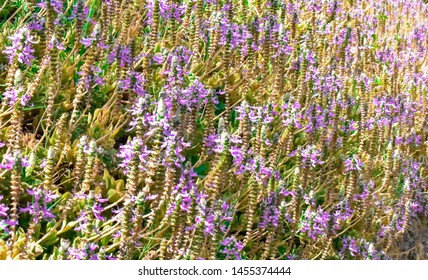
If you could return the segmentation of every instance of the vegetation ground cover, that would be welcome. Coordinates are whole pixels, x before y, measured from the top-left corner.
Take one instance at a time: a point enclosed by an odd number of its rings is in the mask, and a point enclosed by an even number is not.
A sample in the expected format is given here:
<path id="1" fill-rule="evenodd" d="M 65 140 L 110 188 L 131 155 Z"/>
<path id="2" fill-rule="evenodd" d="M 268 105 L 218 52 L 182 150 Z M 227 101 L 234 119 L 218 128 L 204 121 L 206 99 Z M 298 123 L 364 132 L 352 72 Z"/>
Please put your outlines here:
<path id="1" fill-rule="evenodd" d="M 0 10 L 0 259 L 362 259 L 427 258 L 428 253 L 418 232 L 426 232 L 428 159 L 427 112 L 428 5 L 419 0 L 368 1 L 358 0 L 105 0 L 2 0 Z"/>

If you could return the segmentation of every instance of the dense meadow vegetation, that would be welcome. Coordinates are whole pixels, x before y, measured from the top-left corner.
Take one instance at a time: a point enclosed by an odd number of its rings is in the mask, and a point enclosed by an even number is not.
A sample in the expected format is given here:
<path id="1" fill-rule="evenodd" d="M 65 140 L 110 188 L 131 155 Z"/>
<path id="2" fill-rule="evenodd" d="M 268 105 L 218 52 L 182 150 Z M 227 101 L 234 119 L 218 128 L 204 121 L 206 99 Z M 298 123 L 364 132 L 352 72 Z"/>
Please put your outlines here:
<path id="1" fill-rule="evenodd" d="M 425 241 L 417 234 L 427 227 L 428 202 L 427 189 L 428 167 L 427 85 L 428 5 L 418 0 L 301 0 L 48 0 L 44 1 L 0 0 L 0 259 L 371 259 L 428 258 Z M 401 244 L 413 242 L 404 253 Z"/>

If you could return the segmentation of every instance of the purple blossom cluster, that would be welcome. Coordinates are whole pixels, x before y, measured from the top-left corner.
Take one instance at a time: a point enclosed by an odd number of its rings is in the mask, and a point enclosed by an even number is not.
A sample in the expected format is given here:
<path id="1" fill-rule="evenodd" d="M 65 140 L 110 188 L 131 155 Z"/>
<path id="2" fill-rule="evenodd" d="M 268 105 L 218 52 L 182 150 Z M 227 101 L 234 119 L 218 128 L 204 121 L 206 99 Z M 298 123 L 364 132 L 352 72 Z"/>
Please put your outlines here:
<path id="1" fill-rule="evenodd" d="M 3 52 L 8 59 L 11 65 L 15 58 L 19 63 L 27 64 L 25 65 L 30 65 L 35 58 L 33 54 L 34 52 L 33 45 L 36 41 L 29 28 L 25 26 L 15 31 L 13 35 L 9 36 L 12 45 L 7 47 Z"/>

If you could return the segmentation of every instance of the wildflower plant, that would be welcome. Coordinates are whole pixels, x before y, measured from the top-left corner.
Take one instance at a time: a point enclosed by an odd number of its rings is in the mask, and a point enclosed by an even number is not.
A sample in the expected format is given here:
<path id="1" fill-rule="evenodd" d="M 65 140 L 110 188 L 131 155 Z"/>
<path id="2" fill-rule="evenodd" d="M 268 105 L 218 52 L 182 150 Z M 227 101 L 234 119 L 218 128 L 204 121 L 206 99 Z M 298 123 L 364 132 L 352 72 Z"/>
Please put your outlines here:
<path id="1" fill-rule="evenodd" d="M 143 0 L 39 0 L 34 1 L 5 1 L 0 11 L 0 259 L 369 259 L 428 258 L 419 237 L 427 228 L 428 203 L 427 59 L 428 5 L 423 0 L 363 1 L 321 1 Z M 411 242 L 413 249 L 402 249 Z"/>

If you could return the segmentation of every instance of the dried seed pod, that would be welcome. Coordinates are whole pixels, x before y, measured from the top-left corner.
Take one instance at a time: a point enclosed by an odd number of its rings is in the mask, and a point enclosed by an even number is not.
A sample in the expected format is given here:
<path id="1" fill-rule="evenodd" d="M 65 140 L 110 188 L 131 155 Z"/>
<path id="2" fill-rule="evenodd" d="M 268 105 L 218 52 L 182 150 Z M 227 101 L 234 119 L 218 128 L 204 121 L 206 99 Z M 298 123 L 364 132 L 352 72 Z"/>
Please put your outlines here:
<path id="1" fill-rule="evenodd" d="M 137 243 L 139 238 L 140 238 L 140 233 L 142 228 L 144 211 L 145 211 L 145 197 L 143 192 L 139 192 L 136 198 L 135 202 L 136 206 L 135 213 L 135 219 L 133 223 L 133 230 L 132 241 L 135 245 Z M 133 253 L 129 254 L 132 255 L 132 254 Z"/>
<path id="2" fill-rule="evenodd" d="M 155 133 L 154 138 L 152 144 L 152 152 L 148 161 L 147 165 L 147 169 L 144 175 L 145 179 L 144 180 L 144 186 L 145 190 L 149 193 L 157 193 L 156 186 L 155 178 L 157 173 L 160 166 L 162 157 L 161 154 L 162 137 L 160 129 L 158 128 Z"/>
<path id="3" fill-rule="evenodd" d="M 53 34 L 55 26 L 56 13 L 52 4 L 50 0 L 48 1 L 46 1 L 47 18 L 46 23 L 46 32 L 47 38 L 51 38 Z"/>
<path id="4" fill-rule="evenodd" d="M 122 4 L 123 0 L 112 0 L 112 8 L 111 12 L 113 13 L 112 18 L 113 16 L 113 26 L 115 30 L 118 30 L 121 23 L 120 22 L 120 18 L 122 14 Z"/>
<path id="5" fill-rule="evenodd" d="M 209 190 L 210 196 L 210 201 L 216 201 L 219 197 L 223 189 L 226 188 L 228 180 L 228 173 L 226 172 L 228 169 L 230 164 L 229 151 L 228 152 L 229 146 L 229 140 L 226 132 L 223 132 L 221 135 L 223 146 L 223 151 L 215 157 L 213 167 L 208 174 L 205 183 L 206 188 Z"/>
<path id="6" fill-rule="evenodd" d="M 84 167 L 84 163 L 86 159 L 86 157 L 84 151 L 84 147 L 86 146 L 87 142 L 87 137 L 83 135 L 80 139 L 80 140 L 74 166 L 73 173 L 74 183 L 73 192 L 77 192 L 83 176 Z"/>
<path id="7" fill-rule="evenodd" d="M 42 58 L 41 66 L 38 71 L 36 76 L 32 82 L 28 85 L 25 95 L 29 97 L 30 100 L 34 95 L 39 86 L 40 86 L 43 75 L 48 67 L 49 65 L 48 61 L 49 61 L 50 54 L 49 53 Z"/>
<path id="8" fill-rule="evenodd" d="M 75 35 L 74 37 L 77 43 L 78 42 L 79 42 L 82 35 L 83 28 L 84 22 L 84 16 L 83 14 L 84 4 L 83 0 L 78 0 L 77 3 L 76 19 L 74 31 Z"/>
<path id="9" fill-rule="evenodd" d="M 83 193 L 88 193 L 90 189 L 94 182 L 94 172 L 93 172 L 95 156 L 96 156 L 96 142 L 92 140 L 89 144 L 88 154 L 87 158 L 87 162 L 85 166 L 85 173 L 82 184 L 81 191 Z"/>
<path id="10" fill-rule="evenodd" d="M 171 259 L 176 259 L 181 257 L 181 255 L 179 251 L 183 242 L 184 230 L 185 232 L 184 224 L 181 222 L 179 222 L 178 228 L 173 233 L 169 243 L 171 243 L 170 251 Z M 181 220 L 182 218 L 180 217 L 179 219 Z"/>
<path id="11" fill-rule="evenodd" d="M 257 53 L 255 50 L 253 45 L 257 45 L 259 37 L 259 32 L 258 28 L 259 22 L 257 15 L 249 24 L 250 25 L 250 29 L 251 35 L 247 40 L 248 51 L 247 56 L 247 62 L 249 74 L 250 75 L 252 76 L 257 73 L 256 67 L 258 67 L 257 58 Z"/>
<path id="12" fill-rule="evenodd" d="M 320 258 L 321 260 L 325 260 L 328 255 L 328 253 L 331 247 L 332 243 L 332 241 L 333 241 L 331 237 L 330 237 L 325 245 L 324 250 L 323 248 L 322 254 Z"/>
<path id="13" fill-rule="evenodd" d="M 160 244 L 159 251 L 159 260 L 165 260 L 165 256 L 168 240 L 167 238 L 162 238 L 162 240 Z"/>
<path id="14" fill-rule="evenodd" d="M 150 41 L 149 46 L 149 50 L 152 50 L 154 47 L 156 43 L 158 36 L 158 29 L 160 16 L 159 13 L 160 11 L 159 0 L 154 0 L 153 4 L 154 6 L 154 8 L 152 18 L 152 23 L 150 29 L 150 34 L 149 39 Z"/>
<path id="15" fill-rule="evenodd" d="M 127 9 L 126 9 L 124 13 L 124 17 L 122 21 L 121 22 L 121 29 L 119 38 L 118 43 L 120 44 L 124 44 L 128 38 L 127 38 L 129 33 L 129 29 L 131 22 L 132 17 L 131 19 L 132 10 L 129 8 Z M 128 1 L 123 1 L 126 2 Z"/>
<path id="16" fill-rule="evenodd" d="M 298 194 L 299 194 L 299 189 L 301 188 L 300 181 L 300 167 L 296 167 L 294 172 L 293 181 L 291 188 L 291 189 L 294 193 L 291 200 L 290 207 L 290 214 L 294 224 L 295 224 L 299 221 L 298 217 L 299 213 L 299 202 L 300 198 Z"/>
<path id="17" fill-rule="evenodd" d="M 385 172 L 384 177 L 382 183 L 382 189 L 386 188 L 387 186 L 389 189 L 390 185 L 390 182 L 393 170 L 392 171 L 393 165 L 393 156 L 392 158 L 393 152 L 393 146 L 392 141 L 388 143 L 385 165 Z"/>
<path id="18" fill-rule="evenodd" d="M 346 187 L 346 197 L 349 202 L 354 194 L 355 185 L 357 180 L 358 175 L 356 171 L 354 170 L 350 172 L 348 180 L 348 183 Z"/>
<path id="19" fill-rule="evenodd" d="M 250 180 L 247 185 L 248 185 L 249 191 L 249 202 L 247 214 L 247 222 L 246 226 L 245 237 L 243 241 L 243 245 L 246 246 L 251 238 L 251 234 L 253 229 L 254 221 L 255 209 L 256 211 L 257 198 L 258 188 L 259 190 L 258 184 L 255 182 L 250 177 Z"/>
<path id="20" fill-rule="evenodd" d="M 271 248 L 272 246 L 272 242 L 274 241 L 275 233 L 274 231 L 269 231 L 268 235 L 267 236 L 264 248 L 263 253 L 261 257 L 261 260 L 267 260 L 270 255 Z"/>
<path id="21" fill-rule="evenodd" d="M 263 60 L 262 71 L 267 71 L 268 65 L 269 64 L 271 51 L 270 52 L 271 42 L 270 40 L 271 36 L 271 32 L 273 23 L 273 19 L 271 18 L 267 21 L 265 21 L 264 32 L 264 41 L 262 49 L 262 54 Z"/>
<path id="22" fill-rule="evenodd" d="M 276 101 L 279 97 L 283 96 L 284 79 L 285 67 L 285 53 L 281 52 L 275 64 L 276 72 L 275 70 L 274 79 L 273 97 Z M 285 32 L 282 26 L 281 24 L 281 28 L 282 32 Z M 282 33 L 281 37 L 285 35 L 283 34 Z M 283 41 L 282 39 L 281 42 Z M 280 46 L 282 45 L 281 43 Z"/>
<path id="23" fill-rule="evenodd" d="M 297 27 L 298 19 L 299 21 L 298 15 L 296 11 L 293 12 L 293 17 L 291 25 L 291 38 L 293 41 L 297 39 L 296 37 L 297 33 Z"/>
<path id="24" fill-rule="evenodd" d="M 333 150 L 336 148 L 337 139 L 339 126 L 340 106 L 341 99 L 341 95 L 340 92 L 337 96 L 335 103 L 334 112 L 333 126 L 331 134 L 332 136 L 331 135 L 330 149 Z"/>
<path id="25" fill-rule="evenodd" d="M 132 207 L 132 203 L 130 197 L 129 197 L 125 200 L 124 205 L 121 214 L 121 218 L 120 223 L 121 227 L 120 229 L 121 233 L 120 240 L 120 248 L 119 252 L 118 257 L 119 260 L 130 259 L 130 252 L 132 249 L 130 232 L 131 232 Z"/>
<path id="26" fill-rule="evenodd" d="M 44 170 L 44 181 L 43 183 L 44 189 L 52 191 L 54 191 L 54 188 L 52 180 L 53 173 L 55 165 L 54 164 L 55 155 L 55 151 L 54 147 L 51 146 L 48 150 L 46 164 Z"/>
<path id="27" fill-rule="evenodd" d="M 181 247 L 180 250 L 182 253 L 181 257 L 182 255 L 186 255 L 191 248 L 188 247 L 191 245 L 192 241 L 193 232 L 189 230 L 186 230 L 182 239 Z M 186 215 L 186 221 L 185 223 L 186 227 L 192 227 L 194 224 L 196 212 L 196 203 L 194 197 L 192 197 L 192 202 Z"/>
<path id="28" fill-rule="evenodd" d="M 204 135 L 204 145 L 202 146 L 200 154 L 201 154 L 201 158 L 205 159 L 207 155 L 206 153 L 207 151 L 208 145 L 207 141 L 209 136 L 213 134 L 215 132 L 214 123 L 215 112 L 214 109 L 214 104 L 210 101 L 208 101 L 206 105 L 204 117 L 205 124 Z"/>
<path id="29" fill-rule="evenodd" d="M 169 206 L 174 208 L 170 214 L 171 215 L 165 215 L 165 218 L 169 218 L 169 225 L 171 229 L 172 232 L 175 232 L 177 227 L 179 224 L 179 220 L 181 216 L 179 214 L 180 205 L 182 201 L 182 195 L 178 194 L 175 199 L 175 200 L 172 205 Z M 159 250 L 159 255 L 161 260 L 165 259 L 167 255 L 166 255 L 169 243 L 170 245 L 171 243 L 171 239 L 167 239 L 162 241 Z M 162 221 L 160 227 L 164 226 L 164 221 Z M 165 222 L 166 224 L 166 219 Z"/>
<path id="30" fill-rule="evenodd" d="M 49 58 L 50 56 L 48 72 L 49 76 L 49 81 L 47 95 L 47 104 L 45 113 L 46 115 L 46 131 L 50 130 L 53 120 L 53 110 L 54 102 L 57 92 L 59 79 L 58 56 L 57 40 L 55 32 L 52 37 L 51 43 L 52 47 L 50 49 Z"/>
<path id="31" fill-rule="evenodd" d="M 96 55 L 97 51 L 96 51 L 95 47 L 91 47 L 88 51 L 84 64 L 82 67 L 81 76 L 76 87 L 76 94 L 73 100 L 73 109 L 70 120 L 72 128 L 73 126 L 77 120 L 77 115 L 82 98 L 87 94 L 87 87 L 89 87 L 88 83 L 87 85 L 87 80 L 90 74 L 91 69 L 95 60 Z"/>
<path id="32" fill-rule="evenodd" d="M 196 0 L 195 14 L 194 18 L 193 31 L 191 42 L 192 50 L 194 54 L 198 54 L 199 50 L 199 44 L 200 34 L 202 26 L 203 15 L 204 9 L 204 1 L 202 0 Z"/>
<path id="33" fill-rule="evenodd" d="M 23 191 L 21 183 L 22 161 L 20 151 L 14 151 L 14 164 L 13 166 L 10 187 L 11 205 L 10 212 L 11 234 L 10 252 L 12 252 L 14 243 L 16 240 L 16 235 L 17 227 L 19 216 L 19 212 L 18 208 L 21 195 L 22 191 Z"/>
<path id="34" fill-rule="evenodd" d="M 213 27 L 211 28 L 210 32 L 210 36 L 209 38 L 211 39 L 209 44 L 208 53 L 208 57 L 211 58 L 213 57 L 217 49 L 217 47 L 220 37 L 220 33 L 218 23 L 215 23 Z"/>
<path id="35" fill-rule="evenodd" d="M 101 24 L 102 36 L 103 42 L 107 42 L 108 38 L 109 30 L 111 23 L 111 18 L 110 16 L 111 12 L 110 12 L 112 4 L 111 1 L 102 1 L 101 4 Z"/>

